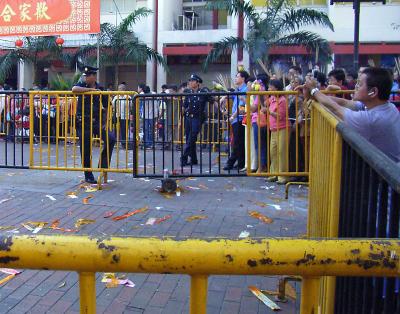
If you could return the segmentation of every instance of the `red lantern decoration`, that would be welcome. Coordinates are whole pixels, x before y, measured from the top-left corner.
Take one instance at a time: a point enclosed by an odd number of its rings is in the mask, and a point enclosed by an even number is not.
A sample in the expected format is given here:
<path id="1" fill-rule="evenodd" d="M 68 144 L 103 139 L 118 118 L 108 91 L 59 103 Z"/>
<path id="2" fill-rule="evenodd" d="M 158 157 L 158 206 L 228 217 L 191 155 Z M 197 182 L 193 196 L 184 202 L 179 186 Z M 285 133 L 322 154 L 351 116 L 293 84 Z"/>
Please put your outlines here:
<path id="1" fill-rule="evenodd" d="M 64 44 L 64 39 L 62 37 L 58 37 L 56 40 L 56 44 L 60 47 Z"/>
<path id="2" fill-rule="evenodd" d="M 15 41 L 15 45 L 17 48 L 21 48 L 23 45 L 24 44 L 22 40 L 20 39 L 19 39 Z"/>

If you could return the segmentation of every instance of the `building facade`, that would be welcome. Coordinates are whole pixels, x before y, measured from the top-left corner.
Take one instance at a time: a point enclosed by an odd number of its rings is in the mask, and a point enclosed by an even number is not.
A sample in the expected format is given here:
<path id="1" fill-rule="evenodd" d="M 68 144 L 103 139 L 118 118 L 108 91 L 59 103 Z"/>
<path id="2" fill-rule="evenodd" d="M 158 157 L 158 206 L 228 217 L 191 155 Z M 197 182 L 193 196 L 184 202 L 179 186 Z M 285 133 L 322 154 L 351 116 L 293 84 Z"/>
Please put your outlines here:
<path id="1" fill-rule="evenodd" d="M 213 64 L 207 72 L 203 72 L 202 66 L 205 58 L 214 43 L 225 37 L 241 35 L 246 36 L 246 24 L 238 16 L 228 16 L 227 12 L 219 11 L 210 11 L 205 9 L 206 0 L 101 0 L 101 22 L 106 22 L 116 25 L 133 10 L 140 7 L 146 7 L 152 10 L 153 14 L 135 24 L 134 30 L 139 39 L 163 55 L 168 62 L 169 72 L 151 62 L 145 65 L 127 64 L 120 67 L 119 82 L 126 81 L 130 89 L 136 89 L 138 83 L 146 82 L 154 90 L 160 90 L 161 84 L 179 84 L 187 80 L 190 73 L 195 72 L 200 73 L 207 85 L 218 73 L 232 78 L 237 67 L 238 60 L 248 66 L 249 58 L 247 54 L 234 51 L 228 56 L 223 57 L 218 64 Z M 371 2 L 361 4 L 360 29 L 360 65 L 371 64 L 378 66 L 394 66 L 394 57 L 400 55 L 400 0 L 389 0 L 386 4 Z M 328 40 L 331 44 L 334 62 L 331 66 L 351 67 L 353 58 L 354 20 L 352 3 L 340 3 L 332 5 L 326 0 L 296 0 L 297 7 L 310 7 L 327 13 L 335 28 L 334 32 L 327 29 L 311 29 Z M 21 63 L 18 68 L 18 87 L 29 88 L 33 85 L 30 65 Z M 299 57 L 308 55 L 306 51 L 300 47 L 277 47 L 271 52 L 278 58 L 288 58 L 293 55 Z M 77 47 L 97 40 L 89 35 L 63 36 L 66 47 Z M 48 77 L 49 81 L 57 74 L 72 75 L 68 69 L 55 65 L 41 73 L 44 77 Z M 112 83 L 113 68 L 102 67 L 100 78 L 103 84 Z M 6 41 L 2 41 L 2 47 L 13 46 L 14 41 L 8 37 Z M 265 0 L 250 0 L 259 8 L 265 4 Z"/>

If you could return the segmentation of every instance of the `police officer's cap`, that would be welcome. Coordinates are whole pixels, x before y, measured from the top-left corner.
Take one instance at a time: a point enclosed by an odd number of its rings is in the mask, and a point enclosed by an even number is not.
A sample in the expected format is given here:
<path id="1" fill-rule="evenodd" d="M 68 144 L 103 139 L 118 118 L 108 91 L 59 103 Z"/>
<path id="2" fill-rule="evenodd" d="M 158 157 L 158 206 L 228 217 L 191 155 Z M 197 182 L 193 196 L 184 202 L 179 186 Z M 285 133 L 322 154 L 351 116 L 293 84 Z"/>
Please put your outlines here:
<path id="1" fill-rule="evenodd" d="M 204 81 L 196 74 L 192 74 L 189 79 L 189 81 L 198 81 L 196 82 L 201 83 Z"/>
<path id="2" fill-rule="evenodd" d="M 88 75 L 97 74 L 98 68 L 90 66 L 84 66 L 82 70 L 83 73 L 82 74 L 86 76 Z"/>

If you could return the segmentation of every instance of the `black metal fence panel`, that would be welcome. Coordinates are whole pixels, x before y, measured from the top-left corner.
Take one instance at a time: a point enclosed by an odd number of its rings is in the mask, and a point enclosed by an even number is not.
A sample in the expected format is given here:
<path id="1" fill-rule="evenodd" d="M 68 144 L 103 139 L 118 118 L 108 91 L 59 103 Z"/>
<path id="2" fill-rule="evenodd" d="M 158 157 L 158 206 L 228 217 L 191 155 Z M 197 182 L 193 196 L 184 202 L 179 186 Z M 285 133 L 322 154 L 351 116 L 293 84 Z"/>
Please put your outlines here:
<path id="1" fill-rule="evenodd" d="M 134 176 L 163 176 L 163 170 L 167 168 L 171 176 L 236 176 L 247 175 L 239 170 L 244 167 L 244 146 L 245 136 L 244 132 L 238 135 L 243 146 L 240 150 L 243 155 L 237 157 L 230 166 L 227 159 L 234 153 L 235 148 L 232 141 L 232 135 L 235 131 L 234 123 L 242 125 L 242 118 L 238 115 L 235 121 L 229 122 L 229 115 L 235 102 L 235 98 L 240 97 L 245 101 L 246 93 L 204 93 L 200 92 L 188 94 L 140 94 L 135 96 L 132 105 L 136 106 L 137 118 L 133 122 L 132 128 L 134 132 L 133 138 L 138 139 L 139 148 L 134 161 Z"/>
<path id="2" fill-rule="evenodd" d="M 0 168 L 27 168 L 29 161 L 29 125 L 30 121 L 29 112 L 29 95 L 27 92 L 11 91 L 0 91 Z"/>
<path id="3" fill-rule="evenodd" d="M 340 211 L 339 238 L 377 238 L 381 240 L 385 238 L 399 238 L 400 186 L 400 166 L 391 160 L 371 144 L 341 123 L 337 128 L 343 137 L 343 157 Z M 335 313 L 341 314 L 348 313 L 400 313 L 400 280 L 395 278 L 365 278 L 337 277 Z M 391 252 L 381 252 L 387 256 L 389 261 Z M 368 267 L 370 266 L 361 262 L 360 267 Z"/>

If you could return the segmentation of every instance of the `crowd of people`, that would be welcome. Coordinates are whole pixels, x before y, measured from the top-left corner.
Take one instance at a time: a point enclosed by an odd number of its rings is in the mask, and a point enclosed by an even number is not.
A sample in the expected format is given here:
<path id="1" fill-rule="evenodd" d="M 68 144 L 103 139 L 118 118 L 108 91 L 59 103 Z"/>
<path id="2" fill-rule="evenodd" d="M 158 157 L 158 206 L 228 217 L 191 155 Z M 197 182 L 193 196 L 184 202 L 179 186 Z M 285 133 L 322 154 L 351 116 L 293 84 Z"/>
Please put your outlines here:
<path id="1" fill-rule="evenodd" d="M 218 86 L 209 89 L 200 85 L 204 82 L 198 74 L 192 74 L 186 82 L 180 85 L 163 85 L 160 93 L 151 92 L 149 86 L 140 83 L 137 90 L 139 97 L 139 128 L 144 149 L 154 149 L 156 143 L 162 143 L 162 149 L 169 149 L 172 143 L 182 144 L 181 167 L 198 165 L 196 144 L 206 122 L 213 123 L 218 120 L 217 140 L 213 139 L 214 134 L 207 134 L 208 139 L 230 144 L 224 170 L 281 173 L 307 171 L 307 158 L 310 140 L 310 112 L 312 100 L 316 100 L 325 105 L 341 119 L 380 148 L 396 162 L 400 161 L 400 152 L 385 141 L 389 135 L 400 136 L 398 112 L 390 102 L 400 102 L 399 82 L 388 69 L 360 68 L 359 72 L 347 72 L 342 69 L 334 69 L 326 75 L 317 69 L 304 71 L 299 66 L 291 66 L 286 74 L 280 77 L 276 75 L 258 74 L 253 77 L 241 68 L 233 79 L 234 88 L 226 88 L 218 97 L 209 92 L 222 92 Z M 132 95 L 124 94 L 128 90 L 126 82 L 121 82 L 115 95 L 109 94 L 106 98 L 77 95 L 74 100 L 61 102 L 63 106 L 72 107 L 67 110 L 57 108 L 57 97 L 34 95 L 34 139 L 41 135 L 53 141 L 59 123 L 64 120 L 57 113 L 76 116 L 77 135 L 84 147 L 94 133 L 107 134 L 108 138 L 101 138 L 109 143 L 107 156 L 103 158 L 102 167 L 108 166 L 115 143 L 121 143 L 122 148 L 132 147 L 134 120 L 137 114 Z M 25 93 L 10 93 L 2 94 L 0 90 L 0 134 L 5 134 L 5 140 L 29 137 L 29 95 Z M 81 79 L 72 89 L 75 94 L 102 90 L 96 81 L 97 68 L 86 67 Z M 113 132 L 100 132 L 108 118 L 103 118 L 103 125 L 100 125 L 102 108 L 112 118 Z M 268 180 L 286 184 L 287 176 L 271 176 Z M 252 94 L 248 102 L 246 92 L 270 91 L 270 94 Z M 91 125 L 92 118 L 99 125 L 91 130 L 81 125 Z M 89 156 L 83 156 L 83 168 L 89 168 Z M 95 181 L 91 173 L 84 173 L 88 182 Z M 372 134 L 375 126 L 380 123 L 378 134 Z M 82 112 L 82 105 L 93 102 L 94 109 L 87 105 Z M 11 86 L 0 86 L 1 90 L 8 91 Z M 250 134 L 250 141 L 245 141 L 246 134 Z M 393 125 L 389 130 L 385 123 Z M 364 88 L 367 95 L 361 93 Z M 326 94 L 319 91 L 326 90 Z"/>

